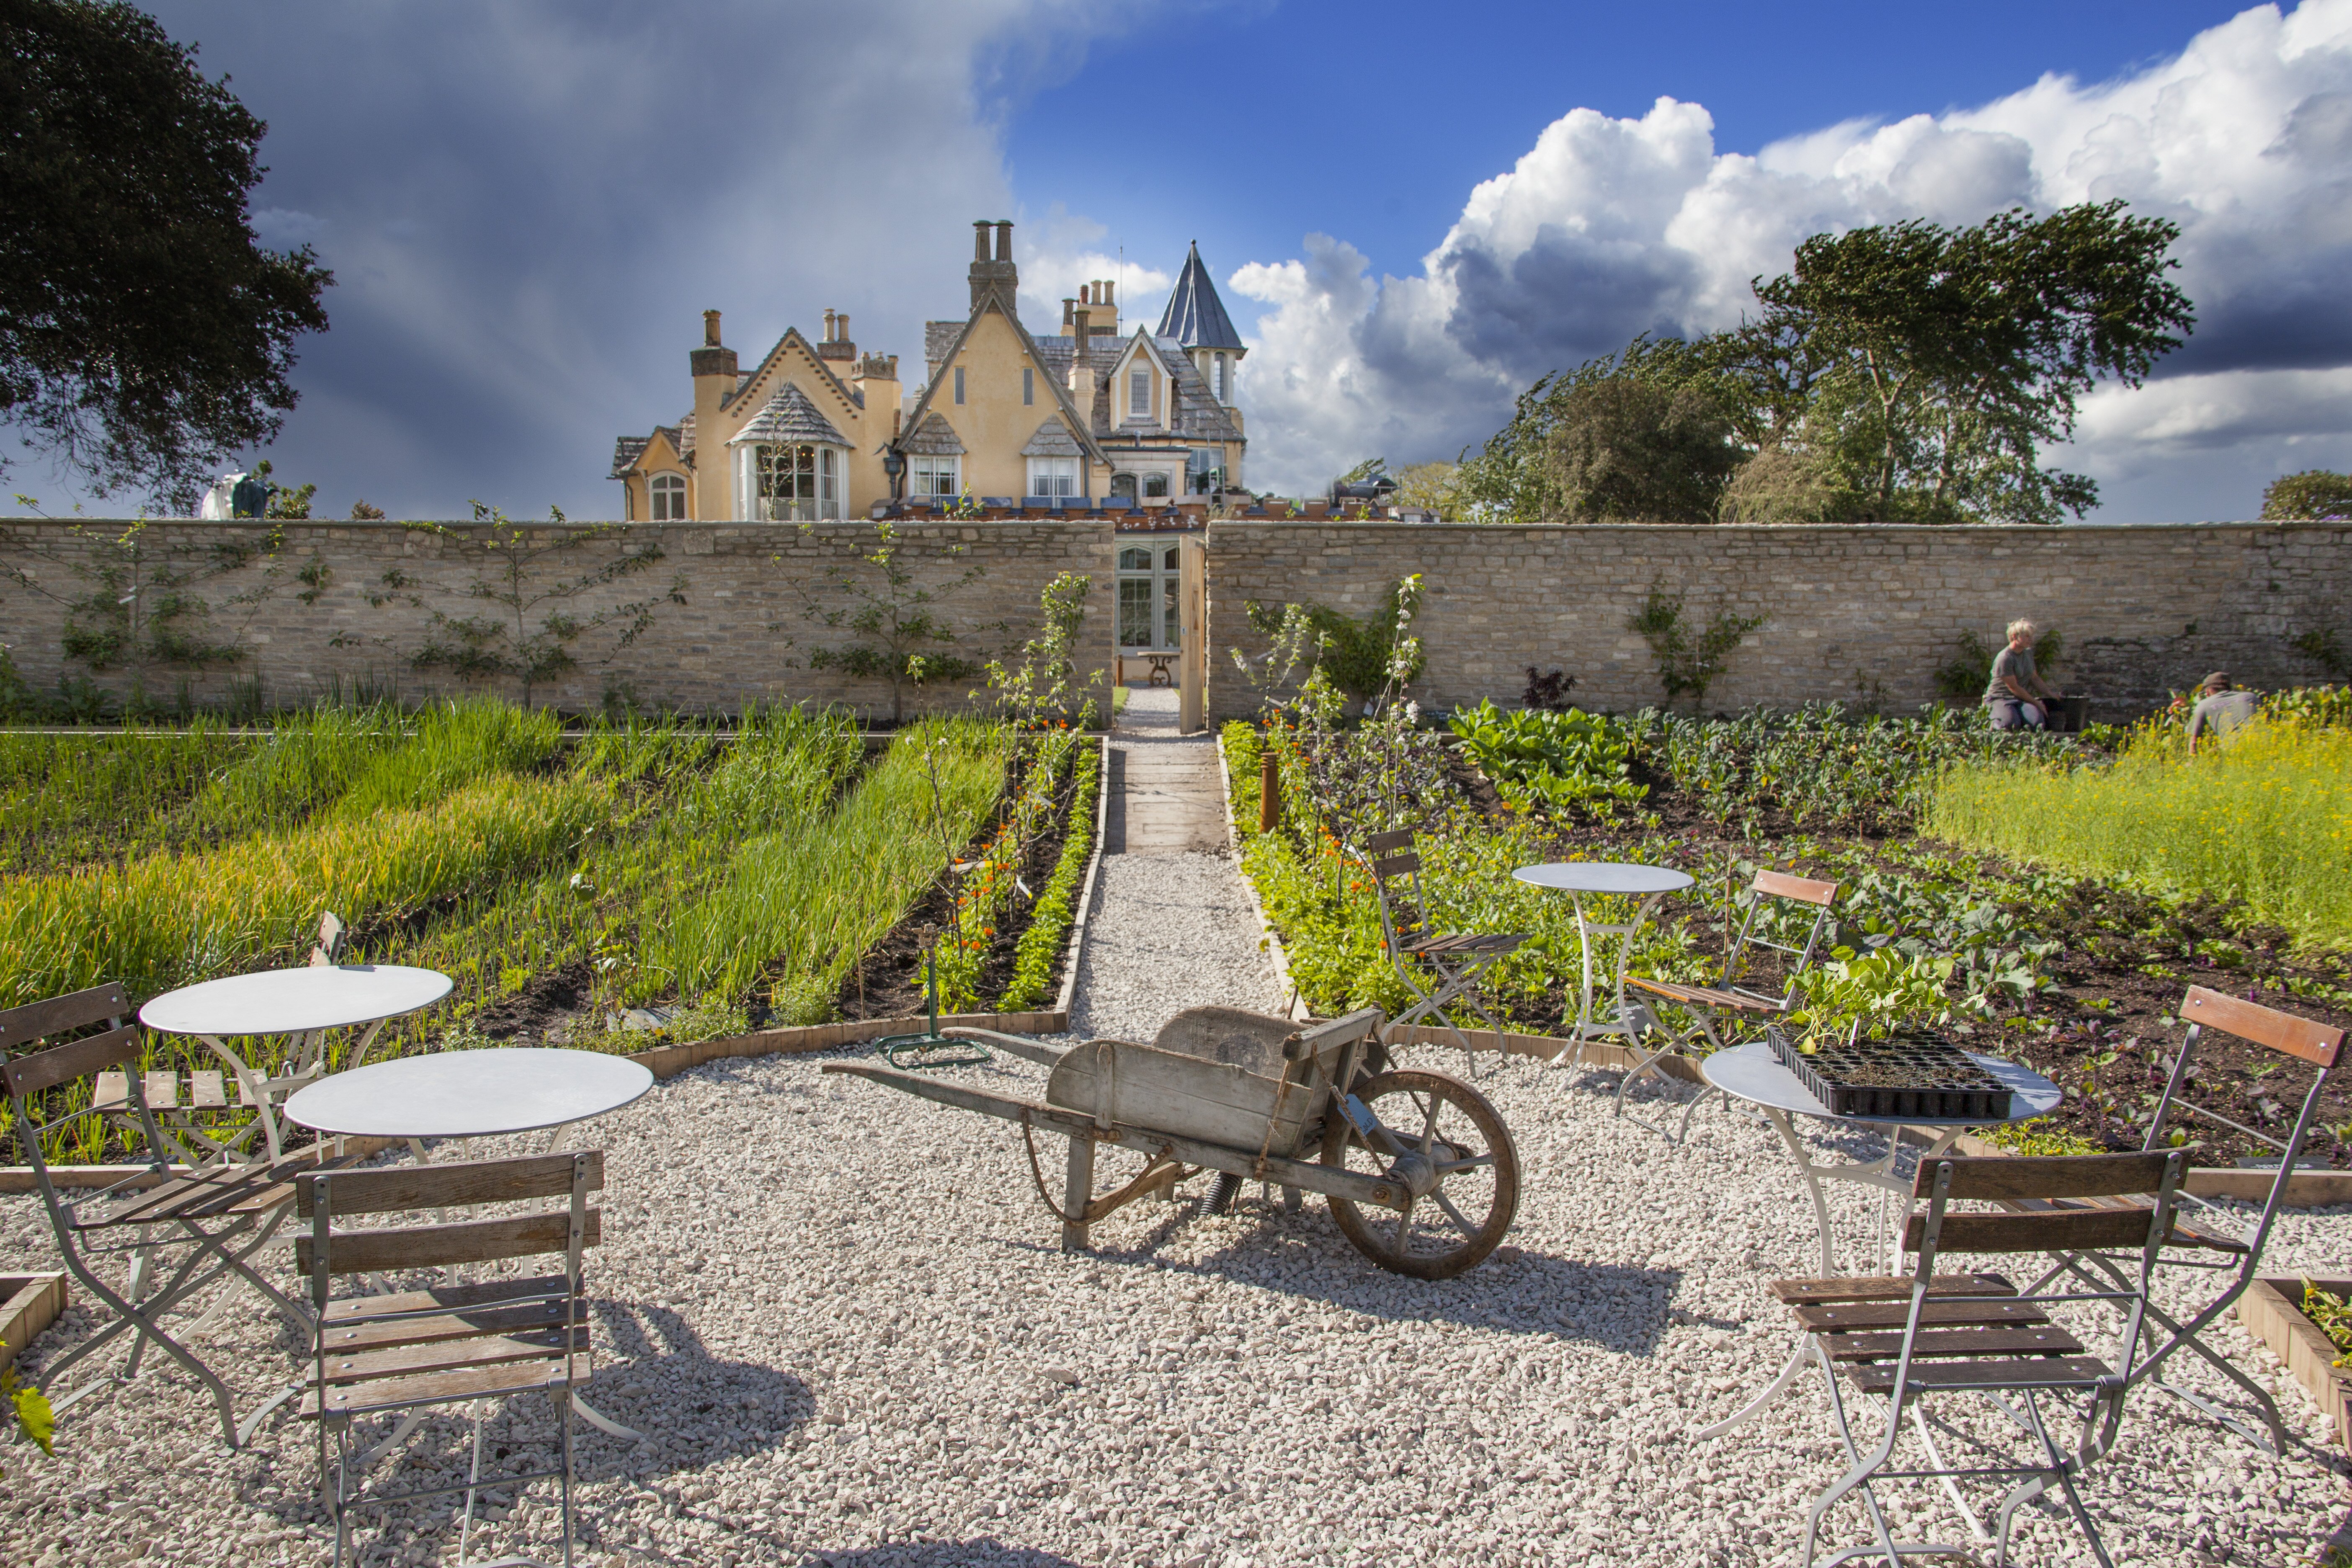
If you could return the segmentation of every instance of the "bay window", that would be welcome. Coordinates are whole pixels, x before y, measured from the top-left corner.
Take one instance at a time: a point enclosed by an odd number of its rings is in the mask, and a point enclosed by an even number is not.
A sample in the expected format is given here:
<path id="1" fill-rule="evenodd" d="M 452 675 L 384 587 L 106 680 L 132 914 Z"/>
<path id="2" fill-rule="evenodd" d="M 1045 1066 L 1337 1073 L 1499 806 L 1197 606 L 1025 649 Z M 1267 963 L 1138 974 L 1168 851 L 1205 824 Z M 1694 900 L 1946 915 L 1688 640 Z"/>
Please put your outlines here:
<path id="1" fill-rule="evenodd" d="M 742 510 L 751 521 L 804 521 L 839 520 L 843 514 L 844 455 L 838 447 L 814 443 L 759 443 L 739 447 L 739 491 L 747 499 Z"/>

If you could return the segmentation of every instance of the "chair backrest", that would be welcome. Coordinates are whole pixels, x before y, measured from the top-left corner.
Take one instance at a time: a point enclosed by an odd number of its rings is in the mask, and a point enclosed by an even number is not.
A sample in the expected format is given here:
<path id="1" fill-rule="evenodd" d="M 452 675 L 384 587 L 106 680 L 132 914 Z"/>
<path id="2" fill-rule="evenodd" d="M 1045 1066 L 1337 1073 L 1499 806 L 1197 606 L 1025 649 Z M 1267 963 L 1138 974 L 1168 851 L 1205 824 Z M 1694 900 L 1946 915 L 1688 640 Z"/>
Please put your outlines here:
<path id="1" fill-rule="evenodd" d="M 1929 1200 L 1927 1211 L 1910 1215 L 1904 1237 L 1905 1250 L 1921 1254 L 1923 1278 L 1936 1251 L 1979 1253 L 2054 1252 L 2155 1247 L 2169 1233 L 2172 1195 L 2187 1157 L 2181 1150 L 2158 1152 L 2029 1157 L 1948 1157 L 1919 1163 L 1913 1195 Z M 2130 1196 L 2162 1195 L 2159 1205 L 2058 1208 L 2017 1212 L 1947 1212 L 1948 1202 L 1973 1200 L 2001 1203 Z"/>
<path id="2" fill-rule="evenodd" d="M 1384 934 L 1389 940 L 1391 961 L 1402 965 L 1401 938 L 1420 932 L 1427 918 L 1420 889 L 1421 858 L 1414 847 L 1414 834 L 1410 828 L 1372 834 L 1365 838 L 1360 858 L 1370 871 L 1380 907 Z M 1412 880 L 1409 889 L 1399 884 L 1408 877 Z"/>
<path id="3" fill-rule="evenodd" d="M 486 1161 L 301 1173 L 296 1180 L 296 1213 L 311 1223 L 310 1233 L 297 1238 L 298 1270 L 311 1280 L 314 1301 L 323 1310 L 332 1276 L 441 1267 L 562 1253 L 576 1289 L 583 1249 L 601 1242 L 601 1210 L 587 1206 L 587 1194 L 604 1185 L 604 1153 L 586 1152 Z M 337 1215 L 432 1213 L 568 1195 L 569 1208 L 505 1217 L 348 1229 L 334 1228 Z"/>
<path id="4" fill-rule="evenodd" d="M 309 956 L 309 965 L 313 966 L 330 966 L 337 963 L 343 949 L 346 928 L 341 918 L 331 910 L 321 913 L 317 938 Z"/>
<path id="5" fill-rule="evenodd" d="M 38 1134 L 97 1112 L 89 1100 L 44 1121 L 35 1115 L 34 1098 L 76 1079 L 90 1077 L 134 1060 L 141 1053 L 139 1029 L 121 985 L 110 984 L 0 1012 L 0 1082 L 12 1100 L 16 1127 L 27 1161 L 38 1172 L 46 1171 Z M 144 1100 L 142 1074 L 126 1073 L 127 1094 L 146 1127 L 151 1152 L 164 1147 Z M 16 1053 L 44 1040 L 60 1042 L 24 1056 Z"/>
<path id="6" fill-rule="evenodd" d="M 2318 1109 L 2325 1087 L 2343 1047 L 2344 1030 L 2199 986 L 2189 987 L 2179 1015 L 2189 1026 L 2148 1127 L 2144 1147 L 2155 1151 L 2167 1137 L 2167 1123 L 2176 1110 L 2225 1125 L 2278 1151 L 2281 1156 L 2271 1192 L 2259 1220 L 2248 1234 L 2249 1250 L 2243 1256 L 2241 1272 L 2251 1278 Z M 2308 1064 L 2315 1069 L 2296 1119 L 2284 1139 L 2181 1097 L 2199 1049 L 2209 1027 Z M 2215 1207 L 2200 1199 L 2190 1197 L 2202 1210 Z"/>
<path id="7" fill-rule="evenodd" d="M 1725 958 L 1723 985 L 1785 1007 L 1797 978 L 1811 965 L 1841 884 L 1806 879 L 1768 869 L 1759 869 L 1751 881 L 1748 906 L 1739 933 Z M 1793 960 L 1781 997 L 1768 997 L 1736 985 L 1751 947 L 1761 947 L 1780 952 Z M 1758 919 L 1767 898 L 1792 904 L 1812 906 L 1814 912 L 1801 948 L 1773 941 L 1757 931 Z"/>

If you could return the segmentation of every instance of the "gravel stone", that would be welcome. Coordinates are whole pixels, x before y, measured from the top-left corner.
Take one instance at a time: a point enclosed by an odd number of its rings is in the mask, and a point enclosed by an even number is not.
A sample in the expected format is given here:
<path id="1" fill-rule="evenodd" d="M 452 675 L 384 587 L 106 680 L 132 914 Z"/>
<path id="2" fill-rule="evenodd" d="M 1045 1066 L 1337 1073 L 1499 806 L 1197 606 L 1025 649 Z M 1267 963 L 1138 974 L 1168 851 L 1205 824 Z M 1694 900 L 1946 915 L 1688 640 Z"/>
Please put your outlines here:
<path id="1" fill-rule="evenodd" d="M 1843 1468 L 1817 1373 L 1755 1424 L 1720 1441 L 1688 1436 L 1769 1381 L 1793 1342 L 1764 1280 L 1815 1269 L 1814 1231 L 1798 1177 L 1766 1126 L 1707 1110 L 1683 1150 L 1610 1116 L 1604 1079 L 1516 1060 L 1483 1065 L 1478 1081 L 1515 1130 L 1526 1180 L 1516 1230 L 1492 1258 L 1457 1280 L 1427 1283 L 1381 1272 L 1345 1244 L 1318 1200 L 1290 1216 L 1255 1186 L 1223 1217 L 1147 1201 L 1098 1225 L 1092 1255 L 1063 1255 L 1013 1127 L 841 1078 L 805 1057 L 721 1061 L 664 1082 L 640 1102 L 582 1131 L 608 1152 L 607 1226 L 593 1271 L 599 1366 L 588 1397 L 649 1439 L 635 1446 L 580 1427 L 579 1561 L 594 1565 L 825 1563 L 866 1568 L 1255 1568 L 1435 1563 L 1780 1564 L 1792 1557 L 1805 1507 Z M 191 1379 L 164 1365 L 68 1413 L 53 1458 L 6 1447 L 0 1563 L 315 1564 L 327 1556 L 313 1431 L 283 1414 L 232 1455 Z M 2209 1339 L 2276 1390 L 2297 1442 L 2277 1463 L 2159 1393 L 2135 1395 L 2120 1442 L 2084 1489 L 2118 1563 L 2168 1565 L 2306 1561 L 2342 1513 L 2344 1464 L 2319 1413 L 2231 1321 Z M 1276 1002 L 1233 867 L 1219 856 L 1108 857 L 1077 1004 L 1081 1029 L 1145 1037 L 1182 1005 Z M 249 1405 L 300 1366 L 297 1339 L 248 1299 L 203 1346 Z M 369 1563 L 454 1562 L 457 1498 L 400 1506 L 363 1532 Z M 2352 1252 L 2352 1209 L 2284 1215 L 2266 1272 L 2326 1271 Z M 494 1492 L 476 1554 L 554 1552 L 554 1491 Z M 456 1411 L 431 1418 L 378 1482 L 411 1487 L 462 1476 L 467 1429 Z M 555 1432 L 545 1400 L 497 1406 L 487 1441 L 515 1467 L 549 1461 Z M 0 1258 L 50 1268 L 54 1248 L 35 1199 L 0 1197 Z M 2038 1505 L 2022 1511 L 2014 1560 L 2039 1568 L 2083 1560 L 2072 1525 Z M 1913 1532 L 1959 1529 L 1939 1489 L 1895 1482 L 1881 1489 Z M 1011 1059 L 959 1075 L 1011 1093 L 1039 1094 L 1043 1070 Z M 2001 1419 L 1942 1401 L 1956 1433 L 2018 1452 Z M 100 1321 L 79 1301 L 46 1355 Z M 2219 1398 L 2221 1380 L 2184 1356 L 2176 1375 Z M 1099 1182 L 1122 1181 L 1139 1157 L 1106 1151 Z M 2165 1294 L 2181 1306 L 2205 1279 L 2175 1271 Z M 1861 1541 L 1858 1507 L 1832 1516 L 1841 1544 Z M 1840 1214 L 1859 1224 L 1876 1205 L 1848 1192 Z M 1458 1071 L 1459 1056 L 1428 1051 L 1421 1064 Z M 1057 1180 L 1061 1142 L 1039 1146 Z"/>

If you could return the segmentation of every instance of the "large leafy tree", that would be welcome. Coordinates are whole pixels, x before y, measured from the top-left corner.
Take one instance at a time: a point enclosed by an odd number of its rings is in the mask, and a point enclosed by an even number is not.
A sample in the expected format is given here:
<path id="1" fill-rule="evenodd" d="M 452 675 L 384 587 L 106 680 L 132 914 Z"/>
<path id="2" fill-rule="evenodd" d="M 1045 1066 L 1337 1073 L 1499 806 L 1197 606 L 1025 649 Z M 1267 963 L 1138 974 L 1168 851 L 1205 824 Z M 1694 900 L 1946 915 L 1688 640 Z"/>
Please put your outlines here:
<path id="1" fill-rule="evenodd" d="M 2194 322 L 2189 300 L 2168 279 L 2176 226 L 2111 203 L 2072 206 L 2040 218 L 2014 210 L 1958 231 L 1917 220 L 1814 237 L 1800 247 L 1790 273 L 1754 284 L 1761 311 L 1737 328 L 1690 342 L 1637 338 L 1625 353 L 1537 383 L 1520 400 L 1512 422 L 1464 466 L 1465 485 L 1491 515 L 1517 521 L 1689 516 L 1704 507 L 1728 520 L 2053 522 L 2097 504 L 2092 479 L 2040 465 L 2040 448 L 2072 436 L 2080 398 L 2104 378 L 2136 386 Z M 1594 486 L 1577 487 L 1570 457 L 1605 437 L 1606 466 L 1635 504 L 1593 503 Z M 1734 443 L 1727 460 L 1717 467 L 1698 405 L 1709 405 Z"/>
<path id="2" fill-rule="evenodd" d="M 320 296 L 333 280 L 306 247 L 287 255 L 262 249 L 247 223 L 247 195 L 265 172 L 256 154 L 266 127 L 151 18 L 127 4 L 86 0 L 0 0 L 0 423 L 16 428 L 25 447 L 64 459 L 102 495 L 127 489 L 183 510 L 192 505 L 212 466 L 231 450 L 271 439 L 297 398 L 289 380 L 296 335 L 327 328 Z"/>

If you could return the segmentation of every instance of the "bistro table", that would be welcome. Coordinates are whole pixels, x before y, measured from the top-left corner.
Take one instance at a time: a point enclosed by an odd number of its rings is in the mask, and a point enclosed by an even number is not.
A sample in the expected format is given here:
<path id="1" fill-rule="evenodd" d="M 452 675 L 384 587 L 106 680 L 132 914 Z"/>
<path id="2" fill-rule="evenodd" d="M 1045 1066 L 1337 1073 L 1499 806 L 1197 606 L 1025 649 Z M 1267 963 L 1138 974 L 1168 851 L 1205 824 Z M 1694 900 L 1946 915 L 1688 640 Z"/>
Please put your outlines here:
<path id="1" fill-rule="evenodd" d="M 1890 1237 L 1909 1215 L 1914 1182 L 1893 1172 L 1906 1129 L 1926 1135 L 1928 1145 L 1919 1157 L 1922 1161 L 1937 1159 L 1969 1128 L 2025 1121 L 2052 1113 L 2063 1097 L 2057 1084 L 2017 1063 L 1969 1051 L 1969 1058 L 2012 1091 L 2010 1116 L 1951 1121 L 1914 1118 L 1840 1117 L 1832 1115 L 1764 1042 L 1753 1042 L 1709 1055 L 1698 1064 L 1707 1084 L 1731 1098 L 1758 1107 L 1778 1132 L 1803 1177 L 1818 1226 L 1821 1276 L 1835 1277 L 1835 1238 L 1822 1183 L 1824 1179 L 1857 1183 L 1905 1199 L 1901 1210 L 1888 1226 L 1885 1194 L 1869 1266 L 1888 1260 Z M 1816 1161 L 1797 1135 L 1791 1118 L 1804 1116 L 1885 1136 L 1886 1152 L 1876 1160 L 1826 1163 Z M 1693 1433 L 1697 1437 L 1720 1436 L 1750 1420 L 1784 1394 L 1812 1355 L 1811 1335 L 1800 1332 L 1796 1350 L 1769 1386 L 1737 1414 Z"/>
<path id="2" fill-rule="evenodd" d="M 226 1063 L 239 1084 L 240 1100 L 253 1105 L 273 1162 L 283 1155 L 283 1135 L 277 1109 L 289 1092 L 317 1082 L 327 1070 L 326 1036 L 333 1029 L 366 1026 L 344 1060 L 347 1068 L 360 1066 L 384 1024 L 432 1005 L 453 989 L 449 976 L 425 968 L 368 964 L 318 964 L 226 977 L 162 994 L 140 1008 L 140 1021 L 158 1032 L 198 1037 Z M 265 1076 L 226 1043 L 228 1037 L 293 1037 L 285 1068 L 276 1077 Z"/>
<path id="3" fill-rule="evenodd" d="M 420 1162 L 429 1162 L 425 1139 L 470 1140 L 557 1129 L 552 1152 L 578 1123 L 631 1104 L 652 1088 L 654 1075 L 641 1063 L 604 1053 L 547 1047 L 498 1047 L 409 1056 L 340 1073 L 303 1089 L 286 1102 L 287 1119 L 326 1136 L 370 1136 L 405 1140 Z M 581 1415 L 614 1436 L 637 1441 L 640 1434 L 608 1418 L 574 1394 Z M 422 1415 L 412 1411 L 391 1434 L 359 1461 L 362 1468 L 412 1432 Z"/>
<path id="4" fill-rule="evenodd" d="M 1577 1017 L 1567 1032 L 1580 1061 L 1586 1041 L 1615 1035 L 1632 1036 L 1625 1019 L 1623 984 L 1634 936 L 1663 896 L 1692 886 L 1693 877 L 1672 868 L 1629 863 L 1594 861 L 1538 864 L 1519 868 L 1512 873 L 1516 880 L 1571 894 L 1581 952 L 1581 984 Z M 1597 934 L 1620 937 L 1614 980 L 1615 1010 L 1611 1019 L 1598 1020 L 1593 1017 L 1594 967 L 1593 937 Z M 1620 925 L 1588 920 L 1583 900 L 1587 893 L 1642 899 L 1632 922 Z"/>

